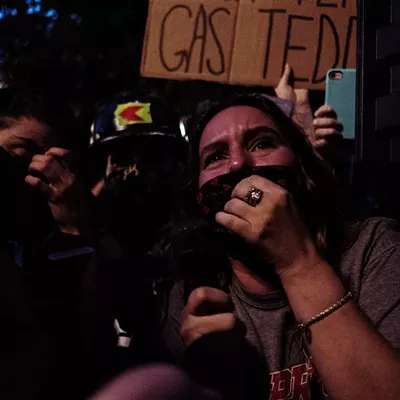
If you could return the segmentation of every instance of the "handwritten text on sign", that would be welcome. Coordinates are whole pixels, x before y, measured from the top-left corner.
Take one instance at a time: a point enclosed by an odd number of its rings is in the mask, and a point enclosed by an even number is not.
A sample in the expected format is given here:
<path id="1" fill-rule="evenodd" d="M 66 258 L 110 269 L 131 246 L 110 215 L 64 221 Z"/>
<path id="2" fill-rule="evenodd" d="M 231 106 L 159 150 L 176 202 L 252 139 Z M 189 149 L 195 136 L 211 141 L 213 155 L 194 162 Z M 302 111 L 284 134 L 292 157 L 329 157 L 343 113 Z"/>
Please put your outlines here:
<path id="1" fill-rule="evenodd" d="M 290 63 L 294 69 L 296 86 L 316 89 L 324 87 L 325 75 L 329 68 L 354 68 L 356 63 L 356 0 L 151 0 L 142 61 L 142 75 L 150 77 L 181 79 L 197 79 L 236 84 L 244 84 L 274 86 L 279 80 L 286 62 Z"/>

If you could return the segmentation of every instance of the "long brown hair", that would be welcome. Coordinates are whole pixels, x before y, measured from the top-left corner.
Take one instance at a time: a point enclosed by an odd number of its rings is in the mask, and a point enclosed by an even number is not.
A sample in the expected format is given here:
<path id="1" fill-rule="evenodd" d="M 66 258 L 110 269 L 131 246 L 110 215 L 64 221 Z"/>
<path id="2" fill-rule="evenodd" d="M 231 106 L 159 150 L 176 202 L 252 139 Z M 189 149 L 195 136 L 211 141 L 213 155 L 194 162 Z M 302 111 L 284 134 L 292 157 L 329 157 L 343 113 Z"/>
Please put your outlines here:
<path id="1" fill-rule="evenodd" d="M 199 165 L 199 144 L 202 133 L 209 121 L 221 111 L 230 107 L 244 105 L 259 109 L 272 119 L 280 131 L 283 141 L 295 154 L 296 160 L 293 168 L 299 189 L 299 195 L 296 199 L 297 205 L 321 254 L 335 266 L 340 256 L 344 240 L 344 223 L 343 216 L 337 207 L 336 181 L 331 171 L 323 160 L 318 157 L 304 132 L 288 117 L 282 111 L 274 102 L 259 94 L 245 94 L 235 96 L 223 102 L 210 102 L 205 108 L 203 104 L 204 111 L 194 119 L 194 128 L 190 136 L 190 153 L 188 173 L 188 183 L 186 187 L 190 202 L 194 202 L 198 189 Z"/>

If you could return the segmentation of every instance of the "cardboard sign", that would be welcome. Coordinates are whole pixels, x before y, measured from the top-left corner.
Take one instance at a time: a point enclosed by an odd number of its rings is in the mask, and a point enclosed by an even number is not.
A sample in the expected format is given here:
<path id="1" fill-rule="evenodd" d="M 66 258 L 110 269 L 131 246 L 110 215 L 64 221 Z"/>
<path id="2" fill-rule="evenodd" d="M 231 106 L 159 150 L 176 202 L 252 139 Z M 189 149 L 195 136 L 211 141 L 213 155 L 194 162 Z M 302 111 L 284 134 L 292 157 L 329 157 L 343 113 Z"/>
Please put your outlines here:
<path id="1" fill-rule="evenodd" d="M 356 33 L 357 29 L 356 0 L 150 0 L 141 71 L 143 76 L 184 80 L 195 79 L 234 84 L 276 86 L 287 62 L 293 67 L 296 87 L 315 89 L 323 89 L 325 84 L 325 75 L 328 70 L 334 68 L 356 68 Z"/>

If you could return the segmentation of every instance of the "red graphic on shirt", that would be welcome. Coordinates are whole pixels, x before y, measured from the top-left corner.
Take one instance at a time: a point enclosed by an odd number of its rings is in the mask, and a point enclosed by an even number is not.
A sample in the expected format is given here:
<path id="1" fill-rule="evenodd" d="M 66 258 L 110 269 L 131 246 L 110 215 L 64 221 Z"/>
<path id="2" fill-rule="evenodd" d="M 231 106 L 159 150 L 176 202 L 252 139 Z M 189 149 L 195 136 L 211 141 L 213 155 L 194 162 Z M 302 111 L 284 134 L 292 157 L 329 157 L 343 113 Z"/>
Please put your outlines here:
<path id="1" fill-rule="evenodd" d="M 290 369 L 286 369 L 281 371 L 275 372 L 270 374 L 270 395 L 269 400 L 311 400 L 310 383 L 313 377 L 315 378 L 315 369 L 312 363 L 308 362 L 306 363 L 294 366 Z M 321 388 L 323 392 L 323 387 L 321 387 Z"/>

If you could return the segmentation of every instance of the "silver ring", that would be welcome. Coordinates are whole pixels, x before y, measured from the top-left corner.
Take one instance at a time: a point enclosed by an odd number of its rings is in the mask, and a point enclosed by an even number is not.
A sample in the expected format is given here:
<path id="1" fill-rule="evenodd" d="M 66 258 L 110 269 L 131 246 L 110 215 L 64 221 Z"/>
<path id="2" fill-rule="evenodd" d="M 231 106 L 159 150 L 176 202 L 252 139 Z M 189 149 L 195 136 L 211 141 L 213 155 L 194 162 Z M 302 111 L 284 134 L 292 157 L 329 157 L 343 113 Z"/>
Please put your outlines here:
<path id="1" fill-rule="evenodd" d="M 250 188 L 246 195 L 245 200 L 246 203 L 253 207 L 256 207 L 261 201 L 263 196 L 263 192 L 261 190 L 254 187 Z"/>

